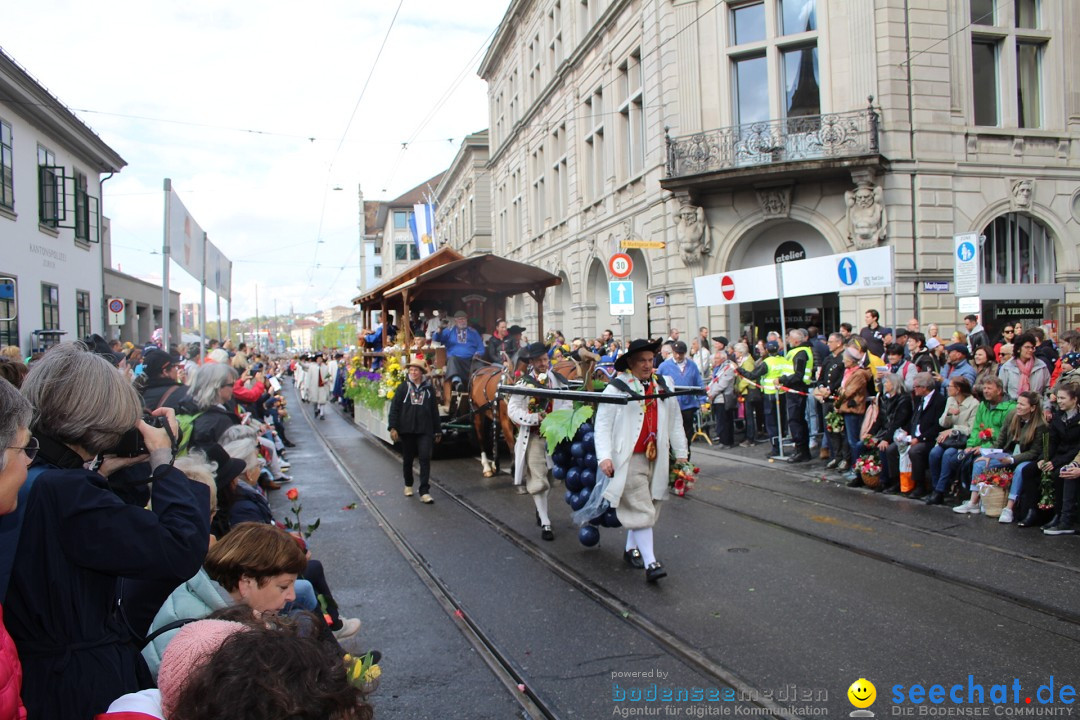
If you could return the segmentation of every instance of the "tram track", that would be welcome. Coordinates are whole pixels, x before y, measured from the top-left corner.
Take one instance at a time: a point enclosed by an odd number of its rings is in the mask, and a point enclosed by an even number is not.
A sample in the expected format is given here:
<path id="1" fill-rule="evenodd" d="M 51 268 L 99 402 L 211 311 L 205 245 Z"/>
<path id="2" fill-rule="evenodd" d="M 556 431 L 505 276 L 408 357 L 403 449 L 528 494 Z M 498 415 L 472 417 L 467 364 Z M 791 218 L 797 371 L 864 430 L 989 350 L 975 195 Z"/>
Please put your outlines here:
<path id="1" fill-rule="evenodd" d="M 730 669 L 714 661 L 696 648 L 602 586 L 564 565 L 505 523 L 432 476 L 430 484 L 517 549 L 544 567 L 562 581 L 655 643 L 671 656 L 705 676 L 733 689 L 741 700 L 760 709 L 756 717 L 796 720 L 801 719 Z M 341 456 L 305 410 L 303 415 L 338 471 L 378 521 L 381 528 L 495 675 L 531 718 L 558 718 L 556 711 L 513 659 L 476 620 L 425 559 L 379 508 Z M 346 417 L 356 431 L 396 461 L 401 461 L 390 447 L 371 434 L 356 426 Z"/>

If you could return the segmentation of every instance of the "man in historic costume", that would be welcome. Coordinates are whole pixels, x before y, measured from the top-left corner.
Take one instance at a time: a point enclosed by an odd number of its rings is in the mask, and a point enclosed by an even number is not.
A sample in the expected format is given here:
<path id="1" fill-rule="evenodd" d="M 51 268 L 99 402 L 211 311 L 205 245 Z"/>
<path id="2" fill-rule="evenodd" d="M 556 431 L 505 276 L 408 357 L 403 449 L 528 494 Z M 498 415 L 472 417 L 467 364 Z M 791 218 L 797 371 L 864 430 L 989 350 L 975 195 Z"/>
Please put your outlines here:
<path id="1" fill-rule="evenodd" d="M 629 529 L 624 560 L 634 568 L 645 568 L 647 581 L 654 582 L 666 575 L 666 571 L 656 559 L 653 546 L 653 528 L 659 516 L 659 502 L 668 496 L 669 454 L 673 454 L 677 463 L 686 463 L 688 447 L 677 398 L 648 399 L 652 395 L 672 390 L 664 377 L 653 374 L 653 359 L 660 347 L 660 342 L 639 339 L 631 342 L 626 353 L 614 361 L 617 375 L 604 391 L 608 394 L 631 393 L 645 397 L 622 405 L 603 403 L 598 406 L 595 424 L 595 450 L 600 471 L 611 480 L 604 482 L 603 497 L 614 509 L 621 524 Z"/>
<path id="2" fill-rule="evenodd" d="M 325 419 L 325 406 L 328 402 L 333 380 L 324 354 L 320 352 L 315 355 L 315 362 L 308 366 L 306 383 L 310 401 L 315 404 L 314 416 L 319 419 Z"/>
<path id="3" fill-rule="evenodd" d="M 451 386 L 468 382 L 471 372 L 472 357 L 485 352 L 483 340 L 479 333 L 468 325 L 468 315 L 460 310 L 453 314 L 454 324 L 438 333 L 436 339 L 447 348 L 447 365 L 444 380 L 443 396 L 444 404 L 449 406 Z"/>
<path id="4" fill-rule="evenodd" d="M 542 529 L 541 538 L 550 542 L 554 537 L 548 512 L 548 498 L 550 487 L 548 473 L 551 463 L 547 450 L 546 440 L 540 434 L 539 427 L 545 416 L 554 410 L 574 408 L 571 400 L 558 400 L 520 395 L 511 395 L 508 404 L 509 417 L 520 429 L 517 435 L 515 450 L 515 486 L 523 484 L 535 503 L 538 523 Z M 568 389 L 565 379 L 551 369 L 547 349 L 543 343 L 535 342 L 521 349 L 518 358 L 529 363 L 529 367 L 518 384 L 539 388 Z"/>

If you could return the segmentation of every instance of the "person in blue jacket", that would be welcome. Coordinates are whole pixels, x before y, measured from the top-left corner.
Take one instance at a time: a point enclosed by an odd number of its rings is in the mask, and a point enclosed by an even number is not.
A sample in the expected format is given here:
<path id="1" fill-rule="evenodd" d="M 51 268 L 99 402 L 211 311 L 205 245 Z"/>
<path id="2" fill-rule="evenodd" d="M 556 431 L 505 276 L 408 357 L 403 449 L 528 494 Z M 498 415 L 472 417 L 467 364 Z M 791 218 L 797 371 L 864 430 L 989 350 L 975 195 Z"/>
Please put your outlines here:
<path id="1" fill-rule="evenodd" d="M 209 489 L 172 467 L 172 442 L 167 431 L 142 420 L 142 402 L 133 386 L 108 361 L 75 344 L 66 342 L 51 349 L 30 369 L 21 391 L 37 411 L 31 429 L 40 446 L 19 504 L 17 537 L 3 541 L 3 549 L 16 548 L 7 568 L 0 569 L 0 581 L 9 577 L 4 605 L 6 625 L 17 646 L 24 670 L 23 698 L 30 718 L 90 718 L 105 711 L 118 696 L 149 686 L 149 671 L 117 609 L 116 594 L 121 579 L 182 582 L 197 572 L 207 551 L 210 537 Z M 109 489 L 108 476 L 118 469 L 149 461 L 152 510 L 126 504 Z M 153 412 L 155 423 L 168 423 L 174 435 L 177 430 L 173 409 L 163 407 Z M 143 442 L 119 453 L 127 438 Z"/>
<path id="2" fill-rule="evenodd" d="M 393 344 L 397 335 L 397 329 L 390 321 L 388 313 L 384 311 L 380 316 L 380 323 L 373 331 L 368 329 L 363 331 L 364 340 L 369 350 L 375 352 L 382 352 L 387 344 Z M 382 358 L 376 358 L 372 365 L 373 369 L 376 369 L 382 365 Z"/>
<path id="3" fill-rule="evenodd" d="M 479 333 L 468 325 L 468 315 L 460 310 L 453 314 L 454 324 L 438 333 L 436 339 L 447 348 L 447 365 L 444 381 L 443 396 L 444 404 L 449 405 L 451 388 L 467 382 L 471 373 L 472 357 L 486 353 L 483 340 Z"/>
<path id="4" fill-rule="evenodd" d="M 661 363 L 657 369 L 658 374 L 671 378 L 673 385 L 679 387 L 695 387 L 704 388 L 705 384 L 702 376 L 696 364 L 687 358 L 687 346 L 685 342 L 678 340 L 671 344 L 672 356 Z M 688 458 L 689 456 L 689 445 L 694 433 L 694 422 L 701 403 L 701 397 L 696 395 L 683 395 L 678 397 L 684 430 L 688 444 Z"/>

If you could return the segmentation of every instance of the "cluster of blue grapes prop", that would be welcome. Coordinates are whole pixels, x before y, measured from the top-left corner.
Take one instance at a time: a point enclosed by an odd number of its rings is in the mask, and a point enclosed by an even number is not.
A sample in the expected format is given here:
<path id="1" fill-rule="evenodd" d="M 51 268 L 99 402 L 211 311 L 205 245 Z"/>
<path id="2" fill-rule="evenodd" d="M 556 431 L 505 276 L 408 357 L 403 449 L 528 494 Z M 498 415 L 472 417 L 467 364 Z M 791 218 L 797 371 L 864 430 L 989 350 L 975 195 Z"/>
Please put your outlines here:
<path id="1" fill-rule="evenodd" d="M 595 454 L 595 436 L 591 423 L 583 423 L 577 431 L 573 439 L 564 441 L 557 446 L 552 456 L 554 477 L 563 481 L 566 488 L 564 499 L 573 511 L 577 511 L 585 506 L 596 486 L 599 471 L 597 458 Z M 617 528 L 621 526 L 617 518 L 615 508 L 611 508 L 591 519 L 588 524 L 580 528 L 578 537 L 580 542 L 588 548 L 599 544 L 599 526 Z"/>

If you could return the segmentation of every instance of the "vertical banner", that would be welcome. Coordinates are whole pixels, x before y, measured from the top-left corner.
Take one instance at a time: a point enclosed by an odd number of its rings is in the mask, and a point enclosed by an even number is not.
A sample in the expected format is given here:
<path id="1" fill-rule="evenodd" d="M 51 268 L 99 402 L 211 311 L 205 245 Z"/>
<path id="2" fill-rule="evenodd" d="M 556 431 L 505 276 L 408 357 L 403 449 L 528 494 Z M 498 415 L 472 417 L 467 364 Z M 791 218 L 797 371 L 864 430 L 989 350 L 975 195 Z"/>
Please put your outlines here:
<path id="1" fill-rule="evenodd" d="M 231 263 L 213 243 L 208 241 L 206 245 L 206 277 L 207 289 L 224 299 L 231 300 Z"/>
<path id="2" fill-rule="evenodd" d="M 168 221 L 166 232 L 166 244 L 170 247 L 172 259 L 191 275 L 199 280 L 202 276 L 204 257 L 203 246 L 204 232 L 188 211 L 174 190 L 169 186 L 166 193 L 166 214 Z"/>
<path id="3" fill-rule="evenodd" d="M 418 248 L 419 255 L 421 259 L 435 252 L 434 229 L 434 209 L 432 204 L 414 204 L 414 213 L 412 226 L 413 236 Z"/>

